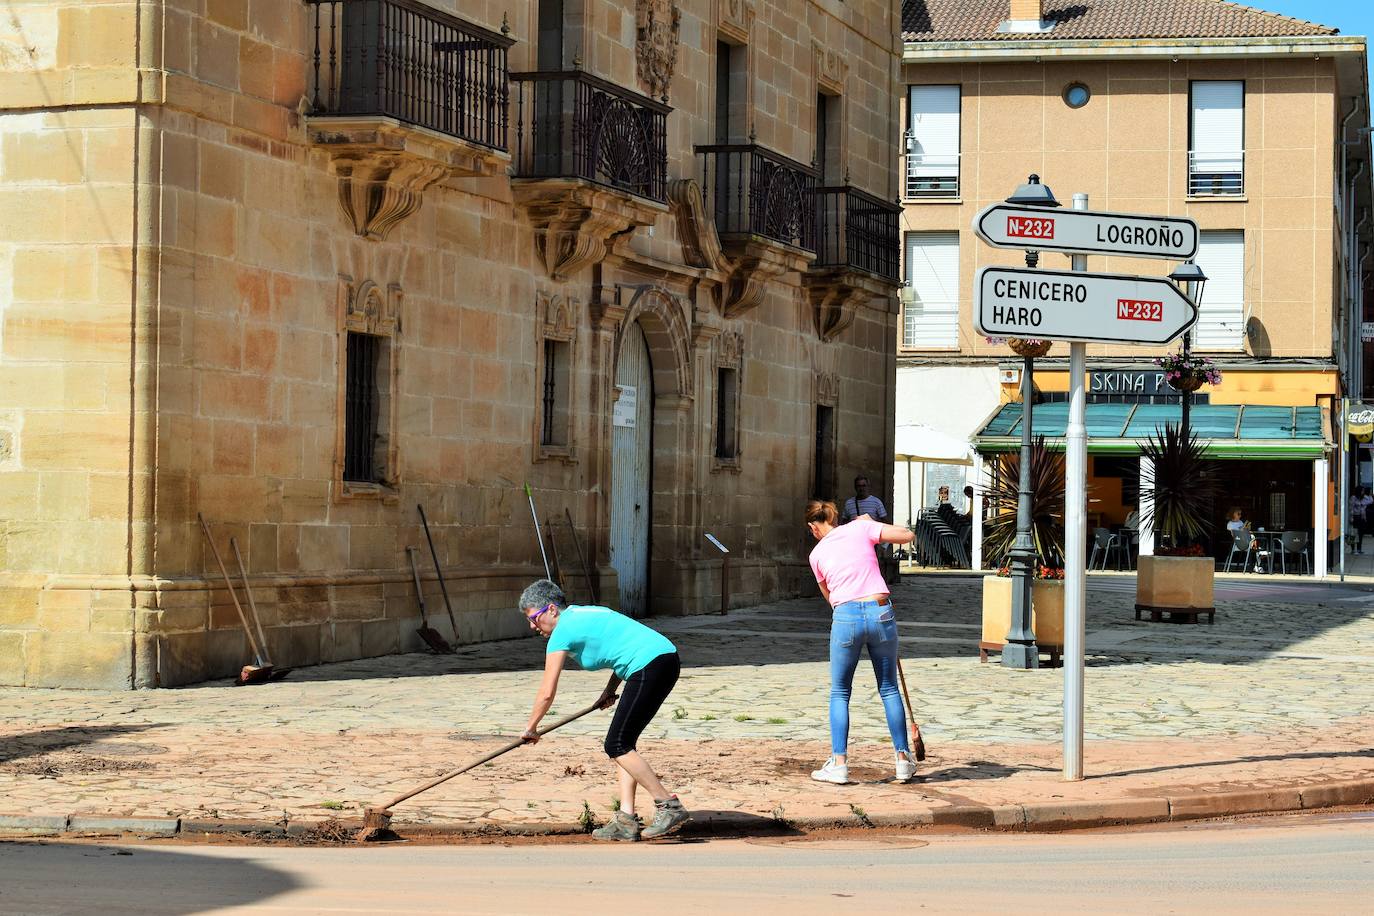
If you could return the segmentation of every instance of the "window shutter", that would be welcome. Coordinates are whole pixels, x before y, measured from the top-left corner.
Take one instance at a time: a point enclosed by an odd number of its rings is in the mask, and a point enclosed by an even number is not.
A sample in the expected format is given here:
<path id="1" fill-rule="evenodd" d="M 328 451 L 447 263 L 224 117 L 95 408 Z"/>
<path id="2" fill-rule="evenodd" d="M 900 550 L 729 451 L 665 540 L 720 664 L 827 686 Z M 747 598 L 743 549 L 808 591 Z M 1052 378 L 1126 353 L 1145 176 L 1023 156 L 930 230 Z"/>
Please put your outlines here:
<path id="1" fill-rule="evenodd" d="M 1191 119 L 1193 172 L 1206 173 L 1239 173 L 1243 171 L 1244 139 L 1243 134 L 1244 82 L 1240 81 L 1194 81 L 1192 85 Z"/>
<path id="2" fill-rule="evenodd" d="M 1195 346 L 1201 350 L 1241 350 L 1244 342 L 1244 233 L 1240 230 L 1203 231 L 1196 261 L 1207 277 L 1199 319 L 1194 332 Z"/>
<path id="3" fill-rule="evenodd" d="M 959 314 L 959 232 L 918 232 L 906 236 L 906 273 L 914 298 L 904 303 L 903 326 L 903 347 L 916 349 L 954 349 L 958 348 Z"/>
<path id="4" fill-rule="evenodd" d="M 918 177 L 958 176 L 960 141 L 960 86 L 955 85 L 939 86 L 909 86 L 909 105 L 910 137 L 906 151 L 909 155 L 909 174 Z"/>

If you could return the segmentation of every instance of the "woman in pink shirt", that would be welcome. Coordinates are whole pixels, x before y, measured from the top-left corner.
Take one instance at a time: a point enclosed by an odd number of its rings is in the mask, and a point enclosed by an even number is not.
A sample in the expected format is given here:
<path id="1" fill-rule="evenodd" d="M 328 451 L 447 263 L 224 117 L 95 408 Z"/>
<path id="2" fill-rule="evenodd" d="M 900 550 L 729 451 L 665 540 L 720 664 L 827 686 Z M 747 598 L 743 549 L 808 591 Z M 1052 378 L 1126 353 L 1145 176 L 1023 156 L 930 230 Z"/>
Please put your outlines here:
<path id="1" fill-rule="evenodd" d="M 915 771 L 905 726 L 903 705 L 898 686 L 898 632 L 888 589 L 880 571 L 874 547 L 878 543 L 909 544 L 915 536 L 908 528 L 881 524 L 864 515 L 839 527 L 837 507 L 829 501 L 809 501 L 805 516 L 809 529 L 818 542 L 808 559 L 821 591 L 833 609 L 830 649 L 831 689 L 829 711 L 833 754 L 820 769 L 812 772 L 812 779 L 840 784 L 848 783 L 847 750 L 850 699 L 853 677 L 863 648 L 867 646 L 896 754 L 896 780 L 911 780 Z"/>

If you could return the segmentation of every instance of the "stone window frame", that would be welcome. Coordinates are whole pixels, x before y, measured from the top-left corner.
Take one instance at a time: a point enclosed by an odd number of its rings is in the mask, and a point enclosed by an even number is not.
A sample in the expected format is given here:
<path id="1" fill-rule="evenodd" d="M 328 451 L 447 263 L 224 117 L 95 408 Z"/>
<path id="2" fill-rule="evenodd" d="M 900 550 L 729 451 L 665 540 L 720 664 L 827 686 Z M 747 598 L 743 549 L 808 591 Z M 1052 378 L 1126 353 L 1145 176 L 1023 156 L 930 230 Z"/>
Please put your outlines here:
<path id="1" fill-rule="evenodd" d="M 742 57 L 743 94 L 734 102 L 739 106 L 739 118 L 727 118 L 727 122 L 740 133 L 738 137 L 732 134 L 724 138 L 714 135 L 716 98 L 721 88 L 716 84 L 711 109 L 713 144 L 753 143 L 755 65 L 752 32 L 756 16 L 755 4 L 750 0 L 717 0 L 715 40 L 717 44 L 724 44 L 738 50 Z M 712 60 L 712 79 L 714 85 L 718 72 L 717 63 Z"/>
<path id="2" fill-rule="evenodd" d="M 723 457 L 717 451 L 719 426 L 721 422 L 719 392 L 718 387 L 713 404 L 712 433 L 709 440 L 712 458 L 712 473 L 738 473 L 742 471 L 743 441 L 741 431 L 741 410 L 743 386 L 743 359 L 744 347 L 743 334 L 738 331 L 727 331 L 716 337 L 715 384 L 719 386 L 722 369 L 735 371 L 735 385 L 732 414 L 734 449 L 733 456 Z"/>
<path id="3" fill-rule="evenodd" d="M 576 316 L 579 306 L 578 300 L 550 290 L 536 290 L 536 364 L 533 409 L 532 436 L 533 462 L 555 461 L 570 465 L 577 464 L 576 446 L 576 413 L 575 406 L 578 402 L 579 374 L 577 370 L 579 349 Z M 546 367 L 546 341 L 555 341 L 567 344 L 568 368 L 564 402 L 567 416 L 566 442 L 558 444 L 545 444 L 543 398 Z"/>
<path id="4" fill-rule="evenodd" d="M 399 503 L 400 472 L 397 429 L 402 353 L 400 342 L 403 293 L 399 284 L 390 284 L 383 288 L 371 280 L 355 283 L 351 276 L 340 274 L 337 287 L 337 343 L 336 430 L 332 488 L 335 500 L 374 499 L 390 503 Z M 387 359 L 387 390 L 381 392 L 382 403 L 379 408 L 378 431 L 384 440 L 382 446 L 382 481 L 378 483 L 345 480 L 347 357 L 347 342 L 350 331 L 385 338 Z"/>
<path id="5" fill-rule="evenodd" d="M 823 95 L 832 100 L 835 107 L 831 114 L 836 124 L 834 129 L 827 128 L 827 142 L 834 150 L 833 160 L 829 160 L 814 141 L 820 138 L 813 137 L 815 152 L 814 167 L 824 173 L 827 160 L 834 168 L 834 174 L 826 173 L 828 187 L 849 184 L 848 145 L 849 100 L 845 88 L 848 72 L 848 61 L 843 55 L 813 40 L 812 45 L 814 94 L 816 98 Z"/>
<path id="6" fill-rule="evenodd" d="M 839 465 L 838 445 L 839 439 L 839 410 L 838 406 L 840 382 L 838 373 L 816 370 L 810 441 L 813 464 L 815 460 L 815 445 L 818 439 L 819 431 L 816 427 L 819 416 L 819 408 L 824 407 L 831 409 L 831 425 L 829 439 L 829 468 L 828 493 L 816 493 L 817 498 L 827 494 L 832 499 L 838 494 L 838 484 L 837 477 Z M 813 465 L 811 477 L 814 484 L 820 476 L 821 469 Z"/>

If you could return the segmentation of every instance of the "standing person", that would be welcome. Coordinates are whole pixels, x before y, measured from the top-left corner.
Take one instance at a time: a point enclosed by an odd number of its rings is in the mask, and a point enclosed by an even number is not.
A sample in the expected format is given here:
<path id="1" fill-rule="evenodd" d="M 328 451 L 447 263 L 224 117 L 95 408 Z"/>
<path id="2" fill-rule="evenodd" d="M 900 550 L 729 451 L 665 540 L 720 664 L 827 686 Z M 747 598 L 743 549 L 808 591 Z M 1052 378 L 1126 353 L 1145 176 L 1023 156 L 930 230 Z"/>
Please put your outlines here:
<path id="1" fill-rule="evenodd" d="M 1355 488 L 1349 502 L 1349 521 L 1354 530 L 1355 536 L 1355 554 L 1363 554 L 1363 539 L 1369 531 L 1369 508 L 1374 499 L 1370 495 L 1369 489 L 1362 486 Z"/>
<path id="2" fill-rule="evenodd" d="M 885 507 L 879 498 L 872 495 L 869 480 L 866 475 L 859 475 L 854 480 L 855 496 L 845 500 L 842 524 L 846 524 L 862 515 L 866 515 L 873 519 L 882 523 L 890 522 Z"/>
<path id="3" fill-rule="evenodd" d="M 680 658 L 674 645 L 665 637 L 641 623 L 603 606 L 569 606 L 561 588 L 549 580 L 538 580 L 524 590 L 518 603 L 530 627 L 548 640 L 544 675 L 522 738 L 530 744 L 539 742 L 538 724 L 554 703 L 560 674 L 570 654 L 584 670 L 612 669 L 616 680 L 624 681 L 624 694 L 613 717 L 604 744 L 605 753 L 620 767 L 620 808 L 606 825 L 592 832 L 596 839 L 628 841 L 661 837 L 676 830 L 692 819 L 675 794 L 670 794 L 650 766 L 636 750 L 636 742 L 676 684 L 680 671 Z M 634 811 L 638 785 L 649 791 L 656 805 L 653 823 L 642 829 Z M 605 708 L 615 702 L 612 696 Z"/>
<path id="4" fill-rule="evenodd" d="M 906 782 L 916 773 L 905 725 L 903 702 L 898 685 L 898 632 L 889 593 L 873 550 L 877 543 L 909 544 L 915 536 L 908 528 L 883 524 L 863 516 L 847 525 L 839 526 L 837 509 L 832 502 L 812 500 L 807 506 L 804 519 L 817 542 L 808 559 L 821 591 L 833 609 L 830 643 L 831 694 L 829 703 L 832 755 L 811 777 L 816 780 L 840 784 L 848 783 L 847 750 L 852 681 L 862 650 L 867 646 L 895 753 L 896 779 Z M 923 744 L 917 729 L 917 757 L 923 757 Z"/>

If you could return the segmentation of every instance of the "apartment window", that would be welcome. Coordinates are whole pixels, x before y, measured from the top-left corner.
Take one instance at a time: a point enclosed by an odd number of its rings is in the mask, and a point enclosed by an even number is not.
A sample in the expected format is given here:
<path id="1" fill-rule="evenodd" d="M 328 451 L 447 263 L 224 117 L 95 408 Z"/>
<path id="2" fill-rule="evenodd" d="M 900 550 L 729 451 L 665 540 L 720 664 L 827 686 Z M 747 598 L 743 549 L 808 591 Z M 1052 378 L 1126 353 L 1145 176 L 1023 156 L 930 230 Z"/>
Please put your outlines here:
<path id="1" fill-rule="evenodd" d="M 541 71 L 562 71 L 562 54 L 564 38 L 564 0 L 538 0 L 537 49 L 537 68 Z"/>
<path id="2" fill-rule="evenodd" d="M 570 342 L 545 338 L 543 346 L 543 367 L 541 391 L 541 427 L 540 444 L 546 447 L 566 447 L 568 443 L 571 346 Z"/>
<path id="3" fill-rule="evenodd" d="M 909 349 L 957 349 L 959 341 L 959 234 L 955 232 L 916 232 L 907 234 L 905 249 L 906 287 L 903 291 L 902 346 Z"/>
<path id="4" fill-rule="evenodd" d="M 722 144 L 743 141 L 746 134 L 745 123 L 747 119 L 747 47 L 740 45 L 733 45 L 725 41 L 717 40 L 716 48 L 715 143 Z"/>
<path id="5" fill-rule="evenodd" d="M 381 446 L 380 421 L 386 414 L 384 403 L 389 393 L 387 389 L 389 350 L 387 338 L 363 333 L 347 332 L 344 450 L 344 481 L 358 483 L 380 483 L 384 481 L 385 448 Z"/>
<path id="6" fill-rule="evenodd" d="M 1190 86 L 1190 129 L 1188 190 L 1189 196 L 1235 196 L 1244 194 L 1244 81 L 1193 81 Z"/>
<path id="7" fill-rule="evenodd" d="M 909 198 L 958 197 L 960 190 L 960 111 L 961 89 L 958 85 L 910 86 L 908 103 L 909 121 L 905 141 L 905 194 Z"/>
<path id="8" fill-rule="evenodd" d="M 817 405 L 815 428 L 813 496 L 817 499 L 830 500 L 834 499 L 835 459 L 835 436 L 834 421 L 835 407 L 826 405 Z"/>
<path id="9" fill-rule="evenodd" d="M 1244 232 L 1239 230 L 1202 231 L 1196 260 L 1207 277 L 1199 318 L 1194 330 L 1194 346 L 1200 350 L 1242 350 L 1245 341 L 1244 269 Z"/>

